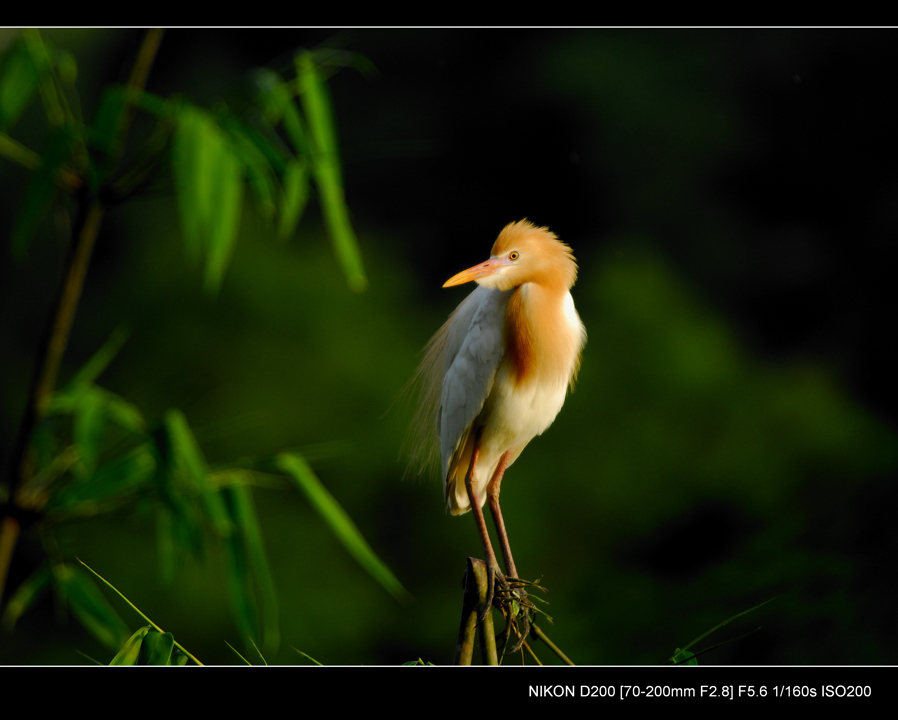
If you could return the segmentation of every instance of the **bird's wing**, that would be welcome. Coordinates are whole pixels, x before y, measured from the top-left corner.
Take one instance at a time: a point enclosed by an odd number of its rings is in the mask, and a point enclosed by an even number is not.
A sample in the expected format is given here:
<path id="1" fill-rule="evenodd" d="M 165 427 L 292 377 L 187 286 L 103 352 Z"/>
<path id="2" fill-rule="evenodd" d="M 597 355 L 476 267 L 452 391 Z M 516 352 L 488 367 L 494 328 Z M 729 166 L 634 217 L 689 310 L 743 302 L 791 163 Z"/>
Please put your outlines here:
<path id="1" fill-rule="evenodd" d="M 480 412 L 491 390 L 504 350 L 504 334 L 505 310 L 513 290 L 501 291 L 478 286 L 458 308 L 451 319 L 445 357 L 445 367 L 437 431 L 440 437 L 443 478 L 445 483 L 452 457 L 461 443 L 465 440 L 474 420 Z"/>

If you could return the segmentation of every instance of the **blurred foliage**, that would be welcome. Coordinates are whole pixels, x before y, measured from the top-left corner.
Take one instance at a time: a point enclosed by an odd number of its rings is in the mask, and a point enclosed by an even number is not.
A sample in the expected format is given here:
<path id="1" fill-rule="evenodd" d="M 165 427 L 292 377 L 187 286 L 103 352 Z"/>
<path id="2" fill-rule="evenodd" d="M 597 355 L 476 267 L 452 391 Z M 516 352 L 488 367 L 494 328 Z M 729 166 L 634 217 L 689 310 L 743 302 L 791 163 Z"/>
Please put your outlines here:
<path id="1" fill-rule="evenodd" d="M 445 278 L 483 258 L 502 225 L 525 216 L 550 227 L 572 246 L 581 266 L 573 297 L 590 335 L 577 385 L 555 423 L 510 469 L 502 503 L 520 571 L 548 587 L 551 638 L 577 663 L 660 663 L 724 619 L 778 597 L 717 631 L 698 664 L 895 663 L 898 631 L 892 612 L 898 597 L 893 568 L 898 443 L 889 302 L 894 254 L 894 113 L 886 103 L 898 62 L 889 34 L 797 31 L 344 31 L 170 30 L 152 75 L 136 128 L 165 145 L 179 129 L 168 114 L 188 103 L 241 164 L 245 199 L 231 246 L 184 245 L 180 190 L 152 172 L 142 179 L 154 192 L 109 211 L 63 370 L 62 396 L 101 346 L 118 351 L 101 376 L 85 370 L 85 398 L 46 419 L 67 433 L 57 466 L 72 477 L 93 461 L 99 473 L 117 454 L 149 488 L 162 467 L 191 489 L 182 512 L 209 518 L 197 538 L 179 536 L 175 509 L 166 521 L 141 500 L 56 527 L 60 555 L 87 559 L 206 662 L 231 663 L 246 637 L 230 611 L 235 551 L 251 557 L 255 528 L 248 528 L 229 545 L 212 543 L 222 518 L 234 524 L 239 514 L 232 488 L 250 488 L 278 605 L 253 611 L 280 616 L 281 649 L 268 662 L 297 663 L 296 646 L 323 663 L 398 664 L 420 656 L 441 665 L 452 660 L 465 556 L 480 553 L 470 518 L 443 517 L 439 482 L 399 483 L 405 464 L 397 457 L 410 415 L 393 402 L 414 370 L 417 352 L 466 293 L 439 289 Z M 345 266 L 321 240 L 332 231 L 313 169 L 298 162 L 265 174 L 243 142 L 250 124 L 232 98 L 257 95 L 260 65 L 297 72 L 290 48 L 343 45 L 371 59 L 378 75 L 324 71 L 340 138 L 340 174 L 365 258 L 366 294 L 347 292 Z M 26 258 L 1 267 L 3 448 L 20 418 L 37 332 L 53 289 L 45 268 L 60 265 L 53 213 L 35 214 Z M 295 448 L 418 602 L 406 608 L 355 570 L 355 560 L 268 462 Z M 61 625 L 45 592 L 0 643 L 2 662 L 85 662 L 72 648 L 107 661 L 113 653 L 79 628 Z M 110 64 L 134 44 L 135 31 L 47 31 L 42 34 L 75 57 L 84 112 L 100 107 Z M 208 507 L 184 457 L 161 467 L 156 442 L 181 428 L 170 408 L 179 408 L 205 464 L 226 510 Z M 10 583 L 24 592 L 55 583 L 37 536 L 23 537 Z M 0 224 L 10 229 L 39 168 L 0 163 Z M 33 102 L 13 127 L 18 145 L 56 152 Z M 102 416 L 106 434 L 93 460 L 64 454 L 77 434 L 90 439 Z M 271 146 L 303 159 L 282 114 Z M 132 406 L 148 425 L 144 450 L 125 427 Z M 180 258 L 194 251 L 215 302 Z M 273 243 L 295 214 L 302 219 L 290 244 Z M 189 551 L 204 542 L 203 560 Z"/>
<path id="2" fill-rule="evenodd" d="M 308 52 L 296 53 L 294 71 L 285 79 L 273 71 L 258 70 L 256 94 L 239 115 L 220 102 L 211 112 L 180 96 L 165 101 L 133 83 L 106 86 L 92 124 L 83 121 L 74 83 L 78 69 L 73 57 L 44 41 L 39 32 L 25 30 L 0 56 L 0 152 L 35 172 L 24 197 L 12 237 L 13 253 L 23 257 L 41 217 L 52 204 L 82 214 L 90 204 L 119 204 L 149 190 L 167 166 L 171 171 L 188 258 L 205 260 L 205 289 L 218 292 L 238 237 L 245 180 L 257 196 L 260 217 L 272 224 L 269 233 L 288 240 L 294 233 L 314 181 L 337 255 L 350 286 L 359 291 L 367 284 L 343 196 L 335 131 L 323 72 Z M 205 558 L 210 537 L 226 556 L 228 587 L 238 631 L 247 644 L 260 637 L 269 652 L 276 652 L 281 640 L 277 595 L 251 490 L 258 472 L 290 476 L 350 552 L 397 598 L 407 599 L 407 592 L 374 552 L 298 452 L 281 452 L 276 459 L 210 466 L 183 411 L 168 408 L 152 427 L 136 405 L 96 383 L 126 341 L 126 332 L 119 330 L 46 403 L 35 394 L 36 418 L 28 429 L 34 452 L 34 471 L 15 468 L 4 486 L 4 508 L 34 513 L 49 559 L 19 586 L 6 605 L 3 626 L 11 630 L 47 586 L 101 644 L 119 650 L 112 664 L 170 664 L 172 636 L 143 629 L 132 635 L 90 577 L 66 561 L 56 539 L 59 528 L 110 511 L 144 506 L 155 512 L 160 577 L 170 585 L 187 552 Z M 39 95 L 48 127 L 47 150 L 39 156 L 7 134 Z M 128 120 L 136 105 L 157 119 L 131 161 L 120 166 Z M 131 77 L 147 73 L 162 33 L 150 30 Z M 2 538 L 3 580 L 17 539 L 7 524 Z M 56 335 L 39 352 L 59 352 Z M 72 242 L 73 249 L 90 230 L 79 228 Z M 81 193 L 70 201 L 59 192 L 74 189 Z M 82 280 L 69 272 L 66 284 Z"/>

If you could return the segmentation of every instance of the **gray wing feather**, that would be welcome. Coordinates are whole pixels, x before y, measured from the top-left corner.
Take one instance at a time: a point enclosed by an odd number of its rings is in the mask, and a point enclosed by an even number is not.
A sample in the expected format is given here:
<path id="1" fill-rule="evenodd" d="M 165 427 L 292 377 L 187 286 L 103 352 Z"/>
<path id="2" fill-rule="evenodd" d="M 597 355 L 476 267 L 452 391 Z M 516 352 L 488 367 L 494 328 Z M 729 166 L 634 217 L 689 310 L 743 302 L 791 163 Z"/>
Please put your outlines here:
<path id="1" fill-rule="evenodd" d="M 440 410 L 438 414 L 437 429 L 440 436 L 443 478 L 445 483 L 450 461 L 460 442 L 481 410 L 491 390 L 504 350 L 504 317 L 507 304 L 513 290 L 501 291 L 478 286 L 457 309 L 451 322 L 447 344 Z"/>

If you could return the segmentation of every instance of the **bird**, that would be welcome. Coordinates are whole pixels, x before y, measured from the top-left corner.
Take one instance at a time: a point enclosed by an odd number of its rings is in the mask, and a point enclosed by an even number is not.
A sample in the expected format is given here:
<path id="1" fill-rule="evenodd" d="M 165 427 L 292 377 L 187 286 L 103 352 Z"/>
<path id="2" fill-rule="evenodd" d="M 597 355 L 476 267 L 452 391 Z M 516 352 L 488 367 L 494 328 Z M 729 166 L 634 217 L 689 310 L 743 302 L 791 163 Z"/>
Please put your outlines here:
<path id="1" fill-rule="evenodd" d="M 495 239 L 489 259 L 451 277 L 442 287 L 453 287 L 473 281 L 478 286 L 467 296 L 427 344 L 416 376 L 422 384 L 422 399 L 413 429 L 428 433 L 439 456 L 446 508 L 453 516 L 473 511 L 486 559 L 490 588 L 481 618 L 492 604 L 496 580 L 507 590 L 506 578 L 518 579 L 498 498 L 504 475 L 530 441 L 552 425 L 577 377 L 587 332 L 577 312 L 570 291 L 577 279 L 577 264 L 570 247 L 549 230 L 525 219 L 507 224 Z M 482 509 L 488 503 L 501 547 L 507 575 L 502 574 L 490 540 Z M 427 437 L 418 442 L 426 449 Z"/>

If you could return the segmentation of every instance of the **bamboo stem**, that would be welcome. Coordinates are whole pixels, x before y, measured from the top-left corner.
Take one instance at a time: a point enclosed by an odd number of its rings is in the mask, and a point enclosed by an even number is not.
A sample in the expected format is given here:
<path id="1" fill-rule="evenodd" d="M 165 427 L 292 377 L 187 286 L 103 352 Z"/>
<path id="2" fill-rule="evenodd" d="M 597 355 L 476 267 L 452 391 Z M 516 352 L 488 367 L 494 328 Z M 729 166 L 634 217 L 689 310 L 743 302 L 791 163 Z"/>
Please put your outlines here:
<path id="1" fill-rule="evenodd" d="M 92 253 L 103 217 L 104 208 L 98 196 L 82 196 L 81 212 L 75 227 L 74 240 L 54 309 L 39 348 L 24 414 L 12 451 L 8 473 L 8 490 L 3 510 L 4 517 L 0 542 L 0 603 L 3 598 L 3 588 L 22 521 L 28 519 L 37 508 L 26 507 L 21 493 L 33 475 L 33 458 L 30 449 L 35 428 L 46 412 L 55 389 L 62 360 L 68 341 Z M 145 36 L 129 78 L 129 86 L 134 94 L 144 87 L 161 39 L 161 29 L 150 29 Z M 120 148 L 128 131 L 133 111 L 129 103 L 119 131 Z"/>

